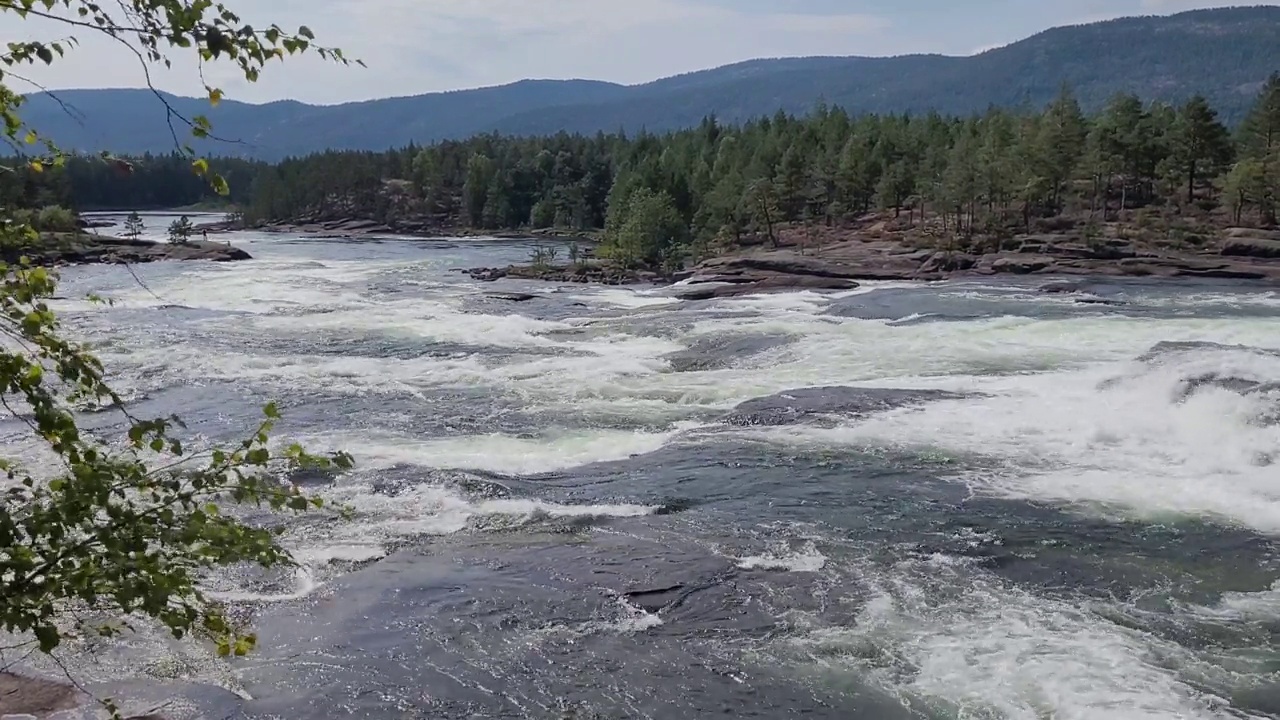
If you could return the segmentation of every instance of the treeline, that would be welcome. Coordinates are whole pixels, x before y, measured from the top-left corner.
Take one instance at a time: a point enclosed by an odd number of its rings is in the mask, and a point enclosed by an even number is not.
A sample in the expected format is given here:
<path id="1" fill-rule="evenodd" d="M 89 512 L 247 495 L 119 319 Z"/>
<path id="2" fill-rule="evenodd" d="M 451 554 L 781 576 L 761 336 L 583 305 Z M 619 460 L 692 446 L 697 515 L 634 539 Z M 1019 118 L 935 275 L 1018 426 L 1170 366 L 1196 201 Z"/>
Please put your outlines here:
<path id="1" fill-rule="evenodd" d="M 378 152 L 326 152 L 267 166 L 243 161 L 216 161 L 248 222 L 370 219 L 407 232 L 528 229 L 605 230 L 605 251 L 630 264 L 678 264 L 689 254 L 748 240 L 779 242 L 779 229 L 790 223 L 838 225 L 878 210 L 928 224 L 960 245 L 1031 229 L 1037 219 L 1074 214 L 1098 222 L 1123 219 L 1135 209 L 1158 206 L 1171 213 L 1215 218 L 1218 223 L 1276 225 L 1280 182 L 1280 74 L 1266 84 L 1245 121 L 1230 131 L 1202 97 L 1176 107 L 1122 95 L 1089 117 L 1068 89 L 1039 113 L 994 109 L 973 117 L 886 115 L 853 116 L 840 109 L 821 106 L 803 119 L 782 113 L 738 126 L 725 126 L 708 117 L 697 128 L 666 134 L 523 137 L 492 135 Z M 138 158 L 127 173 L 99 160 L 75 160 L 63 171 L 0 186 L 0 194 L 18 192 L 33 206 L 63 203 L 78 207 L 156 207 L 189 204 L 207 196 L 207 188 L 180 156 Z"/>
<path id="2" fill-rule="evenodd" d="M 1202 97 L 1177 106 L 1144 103 L 1134 96 L 1116 96 L 1102 112 L 1088 118 L 1068 89 L 1042 112 L 1020 113 L 996 108 L 976 117 L 877 115 L 857 117 L 823 106 L 804 119 L 782 114 L 729 128 L 708 117 L 698 128 L 659 136 L 651 134 L 517 138 L 492 135 L 380 153 L 327 153 L 286 161 L 261 175 L 245 215 L 256 220 L 322 219 L 355 215 L 401 226 L 415 221 L 487 229 L 537 228 L 606 229 L 607 249 L 631 263 L 673 261 L 690 247 L 763 236 L 776 241 L 780 224 L 802 222 L 836 224 L 878 209 L 931 218 L 945 232 L 965 240 L 1032 224 L 1032 220 L 1068 213 L 1086 214 L 1099 221 L 1116 219 L 1126 211 L 1157 204 L 1181 213 L 1223 213 L 1234 223 L 1275 224 L 1280 184 L 1280 77 L 1267 83 L 1248 118 L 1232 134 Z"/>
<path id="3" fill-rule="evenodd" d="M 37 209 L 59 205 L 79 211 L 168 209 L 190 205 L 205 201 L 219 200 L 231 205 L 245 205 L 252 201 L 255 181 L 269 167 L 263 163 L 222 157 L 211 161 L 211 169 L 223 175 L 229 183 L 231 194 L 223 199 L 213 192 L 208 181 L 193 172 L 191 159 L 176 152 L 172 154 L 106 159 L 96 156 L 71 155 L 62 168 L 33 173 L 20 163 L 10 163 L 19 167 L 14 173 L 0 173 L 0 204 L 9 207 Z"/>

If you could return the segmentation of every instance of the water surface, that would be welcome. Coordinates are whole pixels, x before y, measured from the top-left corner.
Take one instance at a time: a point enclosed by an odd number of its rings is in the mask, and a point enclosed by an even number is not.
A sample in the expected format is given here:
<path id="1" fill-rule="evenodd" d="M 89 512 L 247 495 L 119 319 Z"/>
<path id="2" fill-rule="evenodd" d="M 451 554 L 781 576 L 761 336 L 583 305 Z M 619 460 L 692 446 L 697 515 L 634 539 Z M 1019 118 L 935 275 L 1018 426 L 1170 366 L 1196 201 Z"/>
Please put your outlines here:
<path id="1" fill-rule="evenodd" d="M 1100 284 L 1093 304 L 1005 282 L 875 283 L 840 294 L 796 293 L 681 304 L 659 289 L 477 283 L 452 269 L 524 261 L 533 243 L 483 240 L 324 240 L 246 233 L 225 236 L 256 259 L 235 264 L 159 264 L 135 268 L 144 289 L 121 267 L 69 269 L 59 308 L 90 339 L 140 414 L 180 414 L 204 438 L 231 439 L 254 423 L 265 400 L 278 399 L 287 419 L 280 431 L 317 449 L 348 449 L 359 467 L 340 479 L 316 478 L 312 490 L 355 509 L 352 522 L 293 520 L 285 537 L 305 566 L 295 577 L 225 576 L 217 585 L 260 628 L 261 651 L 228 670 L 197 647 L 141 637 L 85 666 L 93 679 L 142 697 L 162 686 L 190 700 L 169 712 L 252 718 L 682 718 L 695 716 L 849 718 L 1232 718 L 1280 716 L 1280 584 L 1280 292 L 1266 286 L 1144 282 Z M 945 391 L 936 400 L 777 414 L 765 425 L 724 421 L 739 403 L 813 386 Z M 539 297 L 521 304 L 485 297 L 488 291 L 531 291 Z M 104 308 L 75 300 L 93 290 L 116 301 Z"/>

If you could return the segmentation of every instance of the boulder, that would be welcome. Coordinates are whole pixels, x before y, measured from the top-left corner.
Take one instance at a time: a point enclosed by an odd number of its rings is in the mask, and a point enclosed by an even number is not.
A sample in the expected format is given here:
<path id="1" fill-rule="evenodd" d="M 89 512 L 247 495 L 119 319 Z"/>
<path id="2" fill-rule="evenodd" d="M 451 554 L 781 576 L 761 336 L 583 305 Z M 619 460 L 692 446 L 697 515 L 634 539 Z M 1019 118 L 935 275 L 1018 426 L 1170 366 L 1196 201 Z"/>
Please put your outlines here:
<path id="1" fill-rule="evenodd" d="M 932 254 L 923 262 L 919 269 L 920 273 L 954 272 L 968 270 L 977 265 L 979 258 L 967 254 L 938 251 Z"/>
<path id="2" fill-rule="evenodd" d="M 1222 244 L 1221 254 L 1225 256 L 1276 259 L 1280 259 L 1280 240 L 1254 236 L 1255 237 L 1231 237 Z"/>
<path id="3" fill-rule="evenodd" d="M 1026 257 L 999 257 L 991 264 L 991 268 L 995 273 L 1031 274 L 1043 271 L 1052 266 L 1053 262 L 1048 258 L 1036 256 Z"/>

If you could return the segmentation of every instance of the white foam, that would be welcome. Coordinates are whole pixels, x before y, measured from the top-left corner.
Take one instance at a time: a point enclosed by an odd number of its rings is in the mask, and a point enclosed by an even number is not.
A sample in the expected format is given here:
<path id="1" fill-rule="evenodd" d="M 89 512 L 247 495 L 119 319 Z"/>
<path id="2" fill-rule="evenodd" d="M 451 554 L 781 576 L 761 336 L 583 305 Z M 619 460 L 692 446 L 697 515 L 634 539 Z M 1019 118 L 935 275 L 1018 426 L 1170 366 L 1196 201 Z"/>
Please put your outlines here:
<path id="1" fill-rule="evenodd" d="M 591 304 L 603 304 L 622 308 L 635 309 L 660 307 L 678 304 L 682 302 L 677 298 L 660 294 L 659 291 L 616 288 L 601 288 L 589 293 L 581 293 L 570 295 L 570 299 Z"/>
<path id="2" fill-rule="evenodd" d="M 1280 459 L 1280 426 L 1257 422 L 1259 416 L 1275 409 L 1276 398 L 1267 394 L 1245 395 L 1207 386 L 1178 403 L 1187 380 L 1211 372 L 1257 381 L 1280 379 L 1280 357 L 1235 350 L 1208 350 L 1174 355 L 1154 367 L 1135 362 L 1109 363 L 1055 373 L 980 379 L 950 378 L 933 386 L 992 393 L 990 397 L 938 402 L 890 412 L 834 429 L 796 427 L 766 430 L 756 433 L 776 442 L 830 446 L 931 448 L 990 456 L 1002 460 L 1009 469 L 965 476 L 976 489 L 1017 497 L 1087 504 L 1103 510 L 1147 517 L 1169 514 L 1209 516 L 1280 534 L 1280 488 L 1272 462 Z"/>
<path id="3" fill-rule="evenodd" d="M 621 460 L 658 450 L 681 434 L 698 426 L 694 423 L 682 423 L 665 431 L 655 432 L 598 429 L 549 431 L 538 437 L 518 437 L 496 434 L 425 440 L 387 433 L 370 433 L 353 440 L 348 433 L 317 434 L 304 438 L 304 444 L 311 448 L 345 448 L 353 454 L 360 469 L 385 469 L 406 465 L 437 469 L 470 470 L 515 475 L 547 473 L 597 463 Z"/>
<path id="4" fill-rule="evenodd" d="M 742 569 L 753 570 L 757 569 L 774 570 L 802 573 L 815 573 L 821 571 L 826 562 L 826 558 L 820 554 L 814 555 L 807 555 L 797 554 L 783 557 L 767 556 L 751 556 L 738 559 L 737 566 Z"/>
<path id="5" fill-rule="evenodd" d="M 1005 718 L 1012 720 L 1109 720 L 1222 719 L 1234 717 L 1224 701 L 1197 691 L 1166 665 L 1184 663 L 1195 673 L 1195 660 L 1181 647 L 1109 622 L 1086 609 L 1035 596 L 978 576 L 968 576 L 964 566 L 939 558 L 908 564 L 876 582 L 876 590 L 852 627 L 815 629 L 793 643 L 798 650 L 834 670 L 853 671 L 902 696 L 905 704 L 950 716 Z"/>
<path id="6" fill-rule="evenodd" d="M 291 547 L 298 548 L 299 557 L 317 566 L 336 560 L 375 559 L 384 554 L 387 543 L 404 538 L 451 535 L 474 527 L 493 528 L 514 528 L 551 519 L 566 520 L 641 517 L 657 512 L 659 507 L 634 504 L 597 504 L 571 505 L 521 498 L 469 499 L 456 490 L 444 486 L 425 476 L 420 483 L 407 487 L 393 495 L 379 493 L 369 483 L 349 481 L 322 493 L 330 503 L 345 506 L 354 513 L 353 521 L 319 525 L 305 525 L 291 529 L 284 539 Z"/>

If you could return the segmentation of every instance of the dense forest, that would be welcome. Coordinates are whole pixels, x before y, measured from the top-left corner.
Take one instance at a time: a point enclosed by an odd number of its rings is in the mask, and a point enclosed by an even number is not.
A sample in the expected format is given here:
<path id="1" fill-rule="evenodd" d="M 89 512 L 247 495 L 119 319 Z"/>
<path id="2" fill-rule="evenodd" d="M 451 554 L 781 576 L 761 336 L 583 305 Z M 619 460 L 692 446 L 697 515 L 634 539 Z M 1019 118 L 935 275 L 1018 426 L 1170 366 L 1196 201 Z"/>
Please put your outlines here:
<path id="1" fill-rule="evenodd" d="M 1216 218 L 1219 223 L 1275 225 L 1280 191 L 1280 74 L 1265 85 L 1245 120 L 1231 131 L 1203 97 L 1179 105 L 1145 104 L 1134 95 L 1119 95 L 1090 117 L 1067 87 L 1041 112 L 1023 112 L 994 108 L 973 116 L 852 115 L 824 105 L 802 118 L 781 113 L 733 127 L 708 117 L 697 128 L 666 134 L 512 137 L 493 134 L 381 152 L 326 152 L 267 166 L 227 160 L 216 163 L 228 175 L 247 222 L 314 222 L 355 218 L 375 221 L 402 232 L 451 232 L 463 229 L 605 229 L 606 251 L 630 265 L 670 265 L 750 239 L 777 243 L 779 229 L 791 224 L 838 226 L 878 209 L 911 221 L 928 218 L 933 231 L 961 244 L 978 244 L 1030 229 L 1033 221 L 1067 214 L 1103 223 L 1153 205 L 1167 212 Z M 200 198 L 200 183 L 176 156 L 134 159 L 130 168 L 91 159 L 74 160 L 64 171 L 17 177 L 0 186 L 0 198 L 22 191 L 26 205 L 74 201 L 78 207 L 150 207 L 191 202 Z"/>
<path id="2" fill-rule="evenodd" d="M 1168 16 L 1134 17 L 1054 29 L 974 56 L 828 57 L 761 59 L 627 86 L 589 80 L 527 80 L 501 86 L 320 106 L 285 100 L 256 106 L 228 99 L 211 108 L 206 98 L 161 97 L 145 89 L 70 90 L 30 95 L 22 114 L 62 147 L 86 152 L 165 153 L 172 147 L 166 104 L 185 116 L 208 115 L 219 137 L 237 142 L 194 141 L 199 152 L 274 160 L 326 150 L 377 150 L 492 133 L 523 136 L 607 132 L 665 132 L 696 127 L 703 117 L 714 115 L 726 124 L 740 124 L 781 110 L 794 115 L 806 115 L 820 98 L 853 114 L 938 114 L 966 116 L 992 106 L 1037 108 L 1051 101 L 1064 81 L 1072 86 L 1085 112 L 1096 113 L 1117 93 L 1133 93 L 1145 100 L 1180 104 L 1196 94 L 1205 96 L 1229 125 L 1239 124 L 1260 85 L 1274 69 L 1280 41 L 1280 6 L 1205 9 Z"/>
<path id="3" fill-rule="evenodd" d="M 211 168 L 226 177 L 232 193 L 224 199 L 211 194 L 208 181 L 192 172 L 191 158 L 175 152 L 167 155 L 146 155 L 130 158 L 105 158 L 98 156 L 70 155 L 63 166 L 55 171 L 36 173 L 25 170 L 13 173 L 0 173 L 0 204 L 10 207 L 38 208 L 57 205 L 82 211 L 106 209 L 143 210 L 177 208 L 205 201 L 223 202 L 229 206 L 251 202 L 254 180 L 268 168 L 265 164 L 237 159 L 218 158 L 211 162 Z"/>
<path id="4" fill-rule="evenodd" d="M 607 249 L 629 264 L 669 264 L 753 237 L 777 242 L 778 227 L 790 223 L 838 225 L 877 209 L 899 216 L 930 218 L 940 233 L 968 244 L 1031 228 L 1032 220 L 1072 213 L 1102 222 L 1153 204 L 1189 216 L 1215 213 L 1226 222 L 1275 225 L 1280 184 L 1280 75 L 1273 76 L 1234 135 L 1202 97 L 1177 106 L 1143 103 L 1133 95 L 1116 96 L 1098 115 L 1087 116 L 1068 89 L 1040 113 L 996 109 L 971 117 L 889 115 L 854 117 L 837 108 L 821 107 L 803 119 L 782 113 L 738 126 L 724 126 L 709 117 L 696 129 L 668 134 L 520 137 L 490 135 L 382 153 L 325 153 L 285 162 L 260 174 L 245 216 L 252 221 L 368 218 L 401 229 L 474 227 L 493 230 L 517 228 L 605 229 Z"/>

